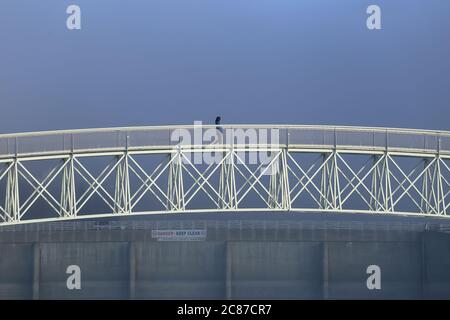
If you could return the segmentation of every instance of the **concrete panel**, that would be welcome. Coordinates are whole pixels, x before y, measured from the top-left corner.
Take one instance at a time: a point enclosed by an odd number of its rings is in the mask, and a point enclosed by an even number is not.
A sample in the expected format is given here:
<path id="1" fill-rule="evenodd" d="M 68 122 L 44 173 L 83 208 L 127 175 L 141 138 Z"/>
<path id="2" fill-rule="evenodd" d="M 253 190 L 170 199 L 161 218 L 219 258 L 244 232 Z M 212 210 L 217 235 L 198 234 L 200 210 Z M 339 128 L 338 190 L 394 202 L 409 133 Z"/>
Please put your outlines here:
<path id="1" fill-rule="evenodd" d="M 426 232 L 424 235 L 424 250 L 425 248 L 424 257 L 425 261 L 424 266 L 425 266 L 424 279 L 424 298 L 445 299 L 450 299 L 450 234 L 446 234 L 434 232 Z"/>
<path id="2" fill-rule="evenodd" d="M 89 243 L 42 243 L 41 247 L 40 296 L 41 299 L 68 299 L 91 298 L 111 299 L 112 298 L 128 298 L 129 288 L 129 262 L 128 243 L 112 242 L 93 242 Z M 81 290 L 69 290 L 66 285 L 67 277 L 66 270 L 69 265 L 78 265 L 81 269 Z"/>
<path id="3" fill-rule="evenodd" d="M 78 227 L 67 222 L 65 228 L 45 228 L 39 224 L 17 226 L 15 232 L 3 227 L 0 231 L 0 298 L 54 298 L 58 299 L 83 298 L 243 298 L 334 298 L 450 298 L 450 234 L 424 231 L 426 221 L 405 221 L 401 228 L 389 223 L 393 218 L 372 217 L 373 222 L 354 215 L 345 219 L 340 215 L 326 217 L 318 215 L 308 216 L 301 214 L 264 214 L 259 221 L 254 215 L 236 213 L 232 215 L 204 214 L 200 220 L 199 215 L 167 215 L 163 217 L 145 217 L 145 228 L 138 223 L 130 225 L 114 224 L 107 227 L 87 228 L 83 221 Z M 150 235 L 152 229 L 181 229 L 207 229 L 207 242 L 158 242 Z M 82 270 L 82 291 L 71 291 L 66 288 L 66 267 L 71 264 L 78 264 Z M 371 264 L 378 264 L 382 270 L 382 290 L 369 291 L 366 286 L 366 267 Z M 450 230 L 430 224 L 427 230 Z M 355 224 L 345 223 L 355 219 Z"/>
<path id="4" fill-rule="evenodd" d="M 136 280 L 135 291 L 136 298 L 181 299 L 208 299 L 225 297 L 225 246 L 223 242 L 196 242 L 136 242 L 135 261 L 136 271 L 135 276 Z"/>
<path id="5" fill-rule="evenodd" d="M 0 244 L 0 299 L 32 299 L 33 279 L 33 244 Z"/>
<path id="6" fill-rule="evenodd" d="M 230 297 L 237 299 L 284 299 L 307 298 L 322 298 L 322 244 L 317 242 L 232 242 L 229 246 L 231 263 L 231 288 Z"/>
<path id="7" fill-rule="evenodd" d="M 421 298 L 421 246 L 420 242 L 337 242 L 328 244 L 328 290 L 329 298 L 334 299 L 350 298 L 363 299 L 408 299 Z M 381 289 L 368 290 L 366 282 L 369 276 L 366 271 L 369 265 L 378 265 L 381 270 Z"/>

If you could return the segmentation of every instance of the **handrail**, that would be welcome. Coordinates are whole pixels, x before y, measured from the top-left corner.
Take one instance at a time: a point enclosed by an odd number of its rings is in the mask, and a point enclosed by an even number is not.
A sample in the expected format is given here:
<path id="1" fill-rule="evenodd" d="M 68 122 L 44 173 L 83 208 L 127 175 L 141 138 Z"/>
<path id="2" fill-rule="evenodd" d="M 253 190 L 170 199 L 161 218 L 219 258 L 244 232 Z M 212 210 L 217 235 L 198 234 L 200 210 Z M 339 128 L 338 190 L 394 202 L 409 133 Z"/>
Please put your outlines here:
<path id="1" fill-rule="evenodd" d="M 405 134 L 409 133 L 429 135 L 437 135 L 450 136 L 450 131 L 446 130 L 417 129 L 409 128 L 377 127 L 353 126 L 318 125 L 301 125 L 279 124 L 221 124 L 220 126 L 226 129 L 248 128 L 261 129 L 298 129 L 331 130 L 344 131 L 351 130 L 363 132 L 372 132 L 385 133 L 383 132 Z M 18 133 L 6 133 L 0 134 L 0 139 L 5 138 L 36 136 L 63 134 L 94 133 L 115 132 L 119 131 L 123 132 L 128 131 L 155 130 L 186 129 L 193 129 L 199 126 L 194 125 L 159 125 L 157 126 L 141 126 L 119 127 L 88 128 L 78 129 L 55 130 L 22 132 Z M 202 127 L 207 129 L 217 127 L 217 125 L 208 124 L 208 125 L 203 124 Z"/>
<path id="2" fill-rule="evenodd" d="M 88 129 L 46 131 L 10 134 L 0 134 L 0 155 L 2 159 L 23 156 L 30 156 L 80 152 L 101 152 L 107 150 L 130 150 L 140 148 L 171 148 L 179 143 L 172 140 L 172 133 L 199 129 L 204 130 L 217 128 L 216 125 L 195 125 L 151 126 L 121 127 Z M 450 155 L 450 131 L 362 127 L 313 125 L 299 125 L 240 124 L 236 125 L 219 125 L 225 132 L 241 130 L 245 132 L 256 129 L 258 136 L 263 130 L 270 131 L 277 130 L 282 132 L 275 144 L 288 147 L 337 147 L 373 150 L 378 149 L 400 150 L 402 152 L 411 152 L 438 153 Z M 274 143 L 270 142 L 253 141 L 245 145 L 258 147 Z M 236 144 L 233 140 L 237 137 L 233 133 L 230 137 L 221 142 L 226 145 L 231 143 Z M 186 144 L 193 146 L 198 144 L 195 142 Z"/>

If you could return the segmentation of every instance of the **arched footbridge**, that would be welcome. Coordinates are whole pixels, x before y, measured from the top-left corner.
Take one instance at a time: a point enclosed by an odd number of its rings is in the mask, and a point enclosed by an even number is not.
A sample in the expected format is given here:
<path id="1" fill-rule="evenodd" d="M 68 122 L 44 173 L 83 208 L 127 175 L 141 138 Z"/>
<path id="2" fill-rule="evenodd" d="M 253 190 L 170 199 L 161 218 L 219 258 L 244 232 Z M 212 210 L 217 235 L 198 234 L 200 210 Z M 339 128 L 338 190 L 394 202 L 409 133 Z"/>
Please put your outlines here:
<path id="1" fill-rule="evenodd" d="M 11 134 L 0 135 L 0 225 L 88 218 L 153 214 L 181 214 L 191 212 L 231 213 L 240 211 L 257 212 L 265 211 L 298 212 L 366 213 L 371 214 L 434 216 L 449 217 L 450 147 L 450 132 L 442 131 L 380 128 L 323 126 L 275 125 L 236 125 L 202 126 L 197 124 L 188 126 L 168 126 L 91 129 Z"/>

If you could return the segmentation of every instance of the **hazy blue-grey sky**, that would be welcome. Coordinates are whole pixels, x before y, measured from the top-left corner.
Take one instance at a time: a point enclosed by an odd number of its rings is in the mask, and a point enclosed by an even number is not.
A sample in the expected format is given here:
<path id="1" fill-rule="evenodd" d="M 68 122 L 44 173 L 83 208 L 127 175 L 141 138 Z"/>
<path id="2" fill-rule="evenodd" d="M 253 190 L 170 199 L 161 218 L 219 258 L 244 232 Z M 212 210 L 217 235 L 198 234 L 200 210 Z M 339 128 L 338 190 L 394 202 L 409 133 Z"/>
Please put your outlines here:
<path id="1" fill-rule="evenodd" d="M 141 0 L 53 0 L 0 0 L 0 132 L 12 132 L 72 128 L 191 123 L 196 119 L 212 123 L 219 113 L 226 123 L 273 123 L 354 125 L 450 129 L 450 1 L 446 0 Z M 71 4 L 80 5 L 82 12 L 82 30 L 69 31 L 66 27 L 66 7 Z M 366 28 L 366 9 L 369 4 L 378 4 L 382 11 L 382 30 L 371 31 Z"/>

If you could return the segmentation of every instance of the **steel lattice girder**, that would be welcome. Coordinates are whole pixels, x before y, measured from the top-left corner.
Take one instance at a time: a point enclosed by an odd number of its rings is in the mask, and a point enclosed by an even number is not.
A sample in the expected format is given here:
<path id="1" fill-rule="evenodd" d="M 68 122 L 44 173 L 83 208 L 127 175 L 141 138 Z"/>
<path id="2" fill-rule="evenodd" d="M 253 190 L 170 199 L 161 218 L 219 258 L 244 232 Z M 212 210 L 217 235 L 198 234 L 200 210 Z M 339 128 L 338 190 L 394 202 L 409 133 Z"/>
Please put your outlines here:
<path id="1" fill-rule="evenodd" d="M 165 150 L 154 150 L 126 152 L 98 152 L 34 158 L 16 158 L 0 163 L 0 184 L 3 196 L 0 202 L 0 225 L 54 220 L 88 218 L 104 216 L 182 212 L 275 211 L 319 211 L 443 216 L 448 218 L 449 204 L 450 159 L 439 154 L 406 154 L 389 152 L 330 149 L 326 150 L 274 148 L 261 148 L 253 149 L 228 146 L 220 149 L 219 161 L 209 164 L 195 164 L 191 155 L 207 151 L 196 148 L 175 148 L 169 152 Z M 268 152 L 271 161 L 250 164 L 243 158 L 251 152 Z M 28 168 L 31 162 L 44 162 L 51 159 L 55 164 L 44 173 L 35 174 Z M 107 210 L 102 212 L 83 212 L 83 208 L 95 197 L 106 206 Z M 32 211 L 39 199 L 47 205 L 46 217 L 36 217 Z M 96 175 L 88 160 L 102 157 L 110 161 L 100 166 Z M 139 156 L 157 160 L 138 160 Z"/>

